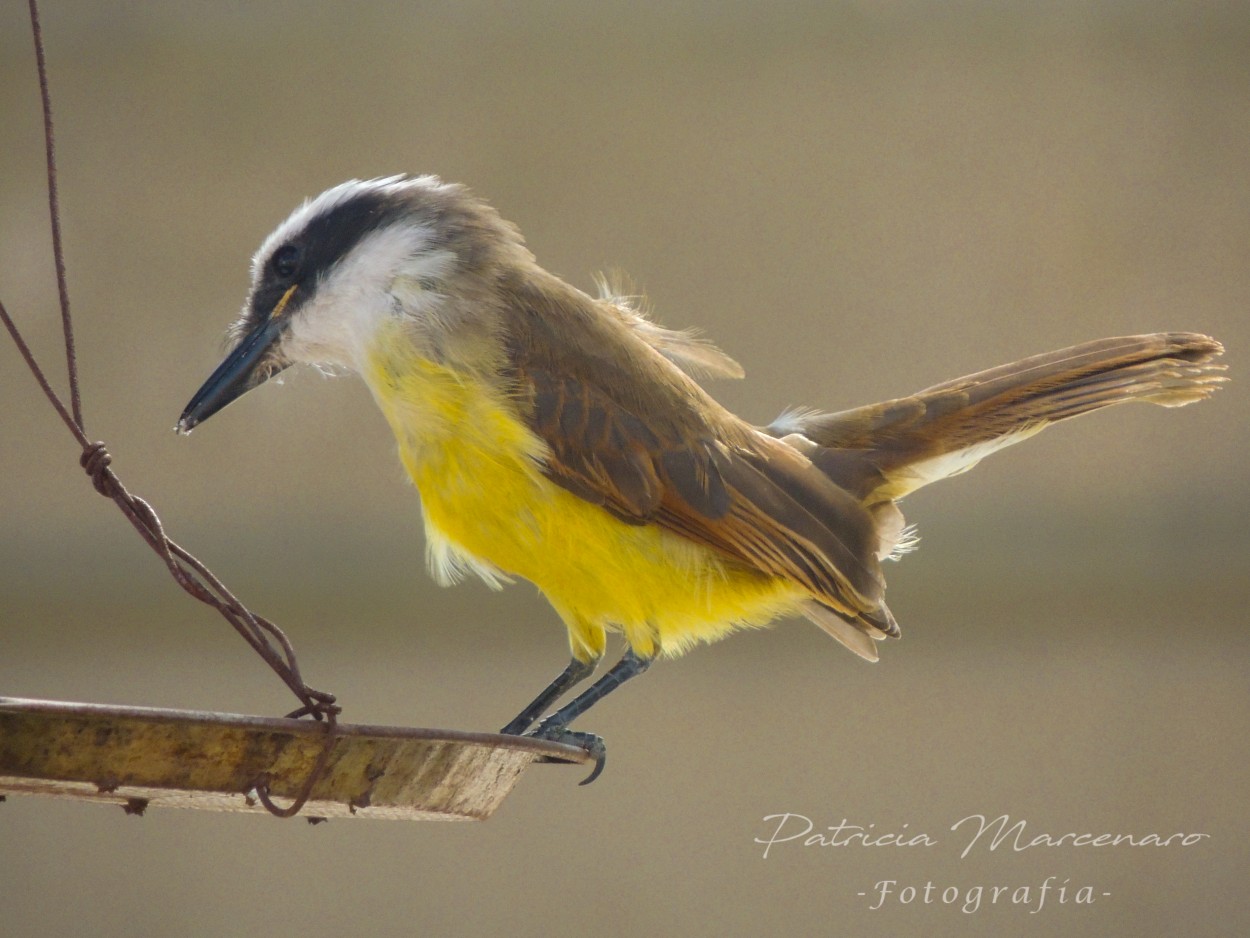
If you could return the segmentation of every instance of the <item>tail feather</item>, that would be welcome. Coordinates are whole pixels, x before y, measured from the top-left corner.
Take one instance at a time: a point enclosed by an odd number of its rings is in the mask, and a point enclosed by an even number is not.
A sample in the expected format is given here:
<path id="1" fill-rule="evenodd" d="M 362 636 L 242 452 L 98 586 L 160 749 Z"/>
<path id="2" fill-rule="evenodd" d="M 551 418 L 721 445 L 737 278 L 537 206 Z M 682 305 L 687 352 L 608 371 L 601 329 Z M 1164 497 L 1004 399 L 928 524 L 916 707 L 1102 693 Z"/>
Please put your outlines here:
<path id="1" fill-rule="evenodd" d="M 898 637 L 899 630 L 888 610 L 883 605 L 879 614 L 880 622 L 868 622 L 859 617 L 852 619 L 813 599 L 803 606 L 803 615 L 847 648 L 867 661 L 876 662 L 879 658 L 875 643 L 888 637 Z"/>
<path id="2" fill-rule="evenodd" d="M 897 499 L 930 482 L 966 471 L 987 455 L 1037 433 L 1049 424 L 1115 404 L 1139 400 L 1173 408 L 1207 398 L 1224 381 L 1223 366 L 1214 361 L 1224 350 L 1216 340 L 1196 333 L 1162 333 L 1099 340 L 1027 359 L 940 384 L 904 398 L 832 414 L 796 413 L 781 416 L 768 430 L 776 436 L 800 434 L 810 457 L 834 480 L 869 505 Z"/>

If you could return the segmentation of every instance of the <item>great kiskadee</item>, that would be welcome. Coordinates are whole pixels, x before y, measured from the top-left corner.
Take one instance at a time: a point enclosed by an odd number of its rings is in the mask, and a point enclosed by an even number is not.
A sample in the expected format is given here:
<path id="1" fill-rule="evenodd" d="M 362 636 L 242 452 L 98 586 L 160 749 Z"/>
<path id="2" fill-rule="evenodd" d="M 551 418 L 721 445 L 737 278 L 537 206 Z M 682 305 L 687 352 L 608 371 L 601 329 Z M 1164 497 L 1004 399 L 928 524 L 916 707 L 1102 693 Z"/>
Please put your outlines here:
<path id="1" fill-rule="evenodd" d="M 1129 400 L 1177 407 L 1208 397 L 1222 380 L 1218 341 L 1189 332 L 1102 339 L 944 383 L 904 398 L 836 413 L 791 410 L 766 427 L 751 426 L 715 402 L 691 376 L 742 376 L 739 364 L 703 341 L 653 323 L 628 297 L 585 294 L 538 266 L 516 228 L 464 188 L 427 176 L 400 176 L 342 183 L 302 205 L 265 240 L 253 260 L 250 296 L 233 329 L 234 348 L 189 403 L 177 426 L 185 433 L 241 395 L 297 361 L 348 369 L 361 375 L 397 437 L 400 457 L 421 495 L 430 569 L 442 583 L 471 571 L 496 586 L 515 576 L 530 580 L 545 594 L 567 627 L 573 660 L 502 732 L 582 743 L 603 758 L 602 740 L 567 728 L 589 706 L 662 655 L 675 656 L 694 644 L 789 615 L 803 615 L 864 659 L 877 659 L 876 643 L 900 631 L 883 598 L 882 563 L 913 543 L 896 503 L 920 486 L 968 470 L 982 458 L 1063 419 Z M 595 671 L 609 630 L 622 632 L 628 650 L 595 684 L 533 726 L 564 693 Z"/>

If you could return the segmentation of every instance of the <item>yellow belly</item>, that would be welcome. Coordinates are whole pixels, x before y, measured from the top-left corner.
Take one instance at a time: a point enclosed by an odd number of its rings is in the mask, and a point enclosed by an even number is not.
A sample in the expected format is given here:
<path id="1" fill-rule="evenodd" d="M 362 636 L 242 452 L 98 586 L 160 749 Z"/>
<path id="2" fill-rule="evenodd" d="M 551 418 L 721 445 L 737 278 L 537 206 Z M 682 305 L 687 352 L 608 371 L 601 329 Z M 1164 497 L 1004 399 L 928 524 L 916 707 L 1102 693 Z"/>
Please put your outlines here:
<path id="1" fill-rule="evenodd" d="M 676 655 L 695 642 L 716 639 L 735 627 L 763 625 L 779 615 L 795 611 L 806 595 L 793 585 L 728 563 L 718 554 L 653 525 L 629 525 L 550 482 L 540 471 L 545 445 L 517 418 L 514 406 L 484 382 L 389 345 L 376 350 L 365 377 L 395 433 L 401 457 L 422 498 L 432 571 L 446 582 L 463 570 L 477 571 L 490 581 L 495 572 L 530 580 L 544 593 L 568 626 L 572 651 L 584 660 L 598 657 L 604 651 L 605 629 L 620 629 L 637 653 Z"/>

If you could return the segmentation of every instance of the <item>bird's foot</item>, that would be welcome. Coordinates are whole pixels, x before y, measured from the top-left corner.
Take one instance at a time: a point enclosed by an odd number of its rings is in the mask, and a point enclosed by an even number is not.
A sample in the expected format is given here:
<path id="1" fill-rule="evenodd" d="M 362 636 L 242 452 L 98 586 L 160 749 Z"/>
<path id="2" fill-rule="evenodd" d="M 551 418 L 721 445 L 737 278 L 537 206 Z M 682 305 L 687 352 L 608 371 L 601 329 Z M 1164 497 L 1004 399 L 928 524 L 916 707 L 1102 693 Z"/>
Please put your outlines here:
<path id="1" fill-rule="evenodd" d="M 596 762 L 590 774 L 578 784 L 587 785 L 599 777 L 606 763 L 606 746 L 602 737 L 592 733 L 571 730 L 565 725 L 544 721 L 528 735 L 535 738 L 576 746 L 585 750 Z"/>

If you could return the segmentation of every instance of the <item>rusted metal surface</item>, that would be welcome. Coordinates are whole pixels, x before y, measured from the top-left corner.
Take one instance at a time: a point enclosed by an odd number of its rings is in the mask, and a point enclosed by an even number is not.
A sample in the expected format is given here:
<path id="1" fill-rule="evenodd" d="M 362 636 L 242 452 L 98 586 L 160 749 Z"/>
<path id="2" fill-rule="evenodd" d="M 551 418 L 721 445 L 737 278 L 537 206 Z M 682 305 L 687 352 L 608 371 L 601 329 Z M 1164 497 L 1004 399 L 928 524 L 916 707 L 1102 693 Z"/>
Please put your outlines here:
<path id="1" fill-rule="evenodd" d="M 44 795 L 112 803 L 138 814 L 149 806 L 266 813 L 254 794 L 259 783 L 280 803 L 297 795 L 326 745 L 325 723 L 207 712 L 112 706 L 0 697 L 0 793 Z M 416 820 L 484 819 L 492 814 L 529 765 L 542 758 L 579 763 L 589 761 L 585 752 L 575 747 L 521 737 L 338 723 L 326 766 L 301 813 L 309 817 L 367 817 Z"/>

